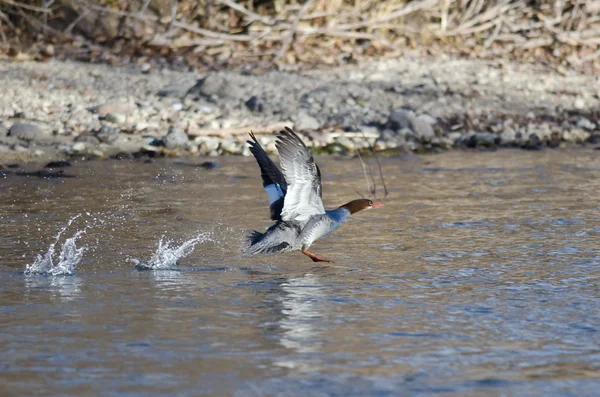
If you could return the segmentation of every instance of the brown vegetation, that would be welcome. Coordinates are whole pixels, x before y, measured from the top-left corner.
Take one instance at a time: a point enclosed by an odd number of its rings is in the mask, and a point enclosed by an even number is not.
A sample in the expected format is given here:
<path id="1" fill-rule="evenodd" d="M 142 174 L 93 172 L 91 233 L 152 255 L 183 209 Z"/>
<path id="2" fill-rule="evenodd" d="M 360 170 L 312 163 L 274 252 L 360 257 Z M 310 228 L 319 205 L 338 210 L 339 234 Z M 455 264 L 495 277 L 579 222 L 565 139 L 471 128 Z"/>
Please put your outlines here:
<path id="1" fill-rule="evenodd" d="M 43 57 L 56 54 L 65 57 L 96 61 L 133 58 L 140 59 L 157 56 L 194 65 L 229 66 L 244 64 L 285 65 L 337 64 L 351 62 L 357 58 L 388 53 L 397 54 L 407 49 L 426 49 L 430 54 L 447 53 L 480 57 L 511 57 L 557 65 L 559 69 L 576 68 L 589 71 L 600 70 L 600 0 L 338 0 L 308 0 L 304 2 L 275 0 L 34 0 L 0 0 L 0 46 L 14 56 L 25 50 Z"/>

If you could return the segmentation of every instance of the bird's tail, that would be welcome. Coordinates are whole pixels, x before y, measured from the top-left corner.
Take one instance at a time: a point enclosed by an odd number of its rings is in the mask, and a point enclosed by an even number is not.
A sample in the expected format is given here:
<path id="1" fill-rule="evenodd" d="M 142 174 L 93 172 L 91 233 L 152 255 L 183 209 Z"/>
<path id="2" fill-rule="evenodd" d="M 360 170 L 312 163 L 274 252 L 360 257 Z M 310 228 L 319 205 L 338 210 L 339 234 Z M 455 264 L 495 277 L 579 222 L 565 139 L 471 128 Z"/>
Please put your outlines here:
<path id="1" fill-rule="evenodd" d="M 287 242 L 275 243 L 269 240 L 271 239 L 265 239 L 266 234 L 254 230 L 250 233 L 248 237 L 250 245 L 245 251 L 250 254 L 266 254 L 278 252 L 285 251 L 291 247 Z"/>

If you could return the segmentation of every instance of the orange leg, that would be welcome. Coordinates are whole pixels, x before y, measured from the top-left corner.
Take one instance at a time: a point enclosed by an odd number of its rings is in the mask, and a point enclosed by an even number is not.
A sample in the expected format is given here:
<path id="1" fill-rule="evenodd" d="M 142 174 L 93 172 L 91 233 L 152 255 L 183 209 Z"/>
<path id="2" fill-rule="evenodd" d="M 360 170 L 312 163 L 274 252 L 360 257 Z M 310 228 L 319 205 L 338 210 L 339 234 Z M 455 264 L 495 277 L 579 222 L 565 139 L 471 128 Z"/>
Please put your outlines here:
<path id="1" fill-rule="evenodd" d="M 334 263 L 334 261 L 324 258 L 312 253 L 307 250 L 302 250 L 302 253 L 307 256 L 311 258 L 313 262 L 323 262 Z"/>

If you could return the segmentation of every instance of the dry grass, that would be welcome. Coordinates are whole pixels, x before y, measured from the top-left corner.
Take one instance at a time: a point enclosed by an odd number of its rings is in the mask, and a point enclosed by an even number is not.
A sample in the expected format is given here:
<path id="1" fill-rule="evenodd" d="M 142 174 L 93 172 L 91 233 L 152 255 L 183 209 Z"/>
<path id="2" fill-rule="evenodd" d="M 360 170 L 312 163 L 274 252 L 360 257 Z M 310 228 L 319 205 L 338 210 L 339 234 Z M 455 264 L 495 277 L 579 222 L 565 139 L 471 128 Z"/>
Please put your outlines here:
<path id="1" fill-rule="evenodd" d="M 425 48 L 431 53 L 443 52 L 483 57 L 499 56 L 532 59 L 566 67 L 598 67 L 600 36 L 600 0 L 359 0 L 307 0 L 303 2 L 276 0 L 235 1 L 231 0 L 0 0 L 0 40 L 5 48 L 53 42 L 75 53 L 88 54 L 90 58 L 106 53 L 121 56 L 179 56 L 189 63 L 211 65 L 232 65 L 249 62 L 280 65 L 307 64 L 336 64 L 350 62 L 358 57 L 387 53 L 398 53 L 408 48 Z"/>

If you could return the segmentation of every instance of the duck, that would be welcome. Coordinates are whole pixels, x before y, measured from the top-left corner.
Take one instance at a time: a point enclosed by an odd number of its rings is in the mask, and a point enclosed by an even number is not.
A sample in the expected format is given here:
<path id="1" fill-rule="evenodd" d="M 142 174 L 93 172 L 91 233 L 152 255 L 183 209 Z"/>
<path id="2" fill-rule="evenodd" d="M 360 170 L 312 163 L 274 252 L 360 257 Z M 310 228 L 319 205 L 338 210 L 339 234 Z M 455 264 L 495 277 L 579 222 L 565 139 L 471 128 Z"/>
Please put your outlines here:
<path id="1" fill-rule="evenodd" d="M 252 231 L 249 236 L 249 247 L 245 250 L 250 254 L 268 254 L 282 252 L 300 251 L 314 262 L 335 262 L 307 250 L 312 243 L 335 230 L 352 215 L 364 210 L 383 207 L 384 204 L 375 202 L 367 198 L 355 199 L 335 209 L 326 210 L 323 205 L 321 172 L 313 157 L 312 152 L 298 135 L 291 129 L 287 127 L 277 133 L 275 146 L 279 154 L 281 169 L 273 162 L 252 132 L 248 141 L 249 148 L 260 168 L 262 184 L 269 201 L 270 219 L 276 222 L 264 232 Z"/>

